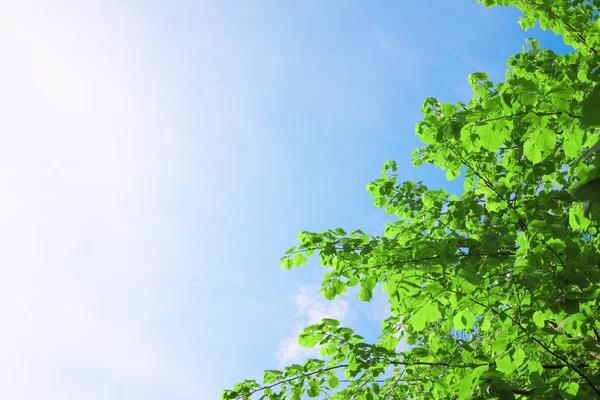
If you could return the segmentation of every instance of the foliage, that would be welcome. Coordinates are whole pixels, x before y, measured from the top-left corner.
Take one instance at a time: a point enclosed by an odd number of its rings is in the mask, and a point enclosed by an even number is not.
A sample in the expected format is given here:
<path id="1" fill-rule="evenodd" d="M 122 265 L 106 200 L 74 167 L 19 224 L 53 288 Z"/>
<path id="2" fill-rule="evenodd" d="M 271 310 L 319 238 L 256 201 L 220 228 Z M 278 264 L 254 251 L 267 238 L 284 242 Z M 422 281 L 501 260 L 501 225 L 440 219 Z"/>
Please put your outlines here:
<path id="1" fill-rule="evenodd" d="M 381 178 L 366 186 L 376 205 L 400 220 L 388 224 L 384 236 L 371 236 L 359 231 L 330 230 L 320 233 L 300 232 L 299 241 L 282 259 L 283 269 L 303 265 L 316 250 L 326 271 L 321 291 L 330 300 L 357 285 L 360 300 L 369 301 L 378 282 L 388 297 L 392 316 L 383 321 L 379 342 L 371 344 L 335 320 L 326 319 L 305 329 L 298 340 L 305 347 L 319 346 L 323 359 L 310 359 L 303 365 L 291 365 L 281 371 L 265 370 L 262 383 L 248 379 L 223 392 L 222 399 L 299 399 L 303 396 L 337 399 L 453 399 L 486 398 L 586 399 L 600 397 L 600 256 L 598 239 L 598 209 L 584 216 L 582 202 L 594 203 L 600 157 L 579 160 L 584 148 L 591 148 L 598 142 L 600 74 L 600 22 L 595 15 L 600 2 L 556 0 L 483 0 L 484 6 L 516 5 L 526 14 L 519 22 L 525 30 L 537 24 L 562 36 L 577 51 L 561 56 L 540 47 L 535 39 L 528 40 L 529 47 L 509 58 L 505 82 L 494 84 L 482 71 L 468 76 L 475 95 L 468 104 L 442 104 L 432 97 L 425 100 L 416 132 L 425 146 L 413 152 L 413 165 L 432 164 L 446 171 L 448 180 L 464 177 L 464 191 L 457 197 L 444 190 L 431 190 L 419 182 L 398 182 L 394 161 L 384 163 Z M 397 351 L 400 339 L 412 346 L 409 350 Z"/>

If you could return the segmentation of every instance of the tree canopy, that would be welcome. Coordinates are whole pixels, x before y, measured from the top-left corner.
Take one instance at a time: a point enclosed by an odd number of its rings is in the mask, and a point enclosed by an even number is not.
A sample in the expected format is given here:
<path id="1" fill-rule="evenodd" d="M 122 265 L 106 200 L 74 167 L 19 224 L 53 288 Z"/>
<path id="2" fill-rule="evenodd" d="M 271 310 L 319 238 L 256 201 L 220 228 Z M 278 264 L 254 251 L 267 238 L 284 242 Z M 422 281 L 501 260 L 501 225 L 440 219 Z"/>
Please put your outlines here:
<path id="1" fill-rule="evenodd" d="M 378 343 L 370 343 L 335 319 L 326 319 L 305 329 L 298 338 L 301 346 L 319 346 L 322 358 L 263 372 L 262 381 L 245 380 L 224 391 L 221 399 L 300 399 L 306 396 L 333 399 L 466 399 L 479 398 L 600 399 L 600 247 L 598 227 L 600 190 L 598 147 L 600 119 L 600 21 L 597 15 L 600 1 L 562 0 L 481 0 L 485 6 L 517 6 L 524 14 L 519 23 L 526 30 L 539 23 L 542 29 L 551 29 L 576 50 L 563 56 L 539 47 L 536 39 L 530 39 L 523 51 L 508 58 L 505 82 L 492 83 L 485 72 L 472 73 L 468 80 L 475 94 L 469 103 L 443 104 L 431 97 L 423 101 L 423 120 L 416 124 L 416 133 L 425 146 L 413 151 L 413 165 L 432 164 L 445 171 L 448 180 L 464 178 L 463 193 L 456 197 L 445 190 L 431 190 L 420 182 L 399 182 L 395 161 L 385 161 L 380 178 L 366 186 L 376 205 L 398 220 L 388 223 L 383 236 L 371 236 L 359 230 L 348 233 L 340 228 L 319 233 L 300 232 L 299 244 L 290 248 L 282 259 L 282 269 L 301 266 L 316 252 L 325 271 L 321 292 L 329 301 L 357 285 L 360 300 L 369 302 L 378 283 L 389 299 L 391 316 L 383 321 Z M 411 346 L 408 350 L 397 351 L 401 339 Z"/>

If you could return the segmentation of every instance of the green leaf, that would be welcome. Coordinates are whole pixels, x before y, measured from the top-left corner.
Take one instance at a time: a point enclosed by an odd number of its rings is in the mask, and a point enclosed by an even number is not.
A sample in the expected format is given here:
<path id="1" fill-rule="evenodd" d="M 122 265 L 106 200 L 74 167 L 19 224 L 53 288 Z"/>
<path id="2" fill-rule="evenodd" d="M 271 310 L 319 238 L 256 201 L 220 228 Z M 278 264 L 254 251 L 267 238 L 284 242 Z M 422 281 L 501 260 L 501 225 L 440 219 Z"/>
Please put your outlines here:
<path id="1" fill-rule="evenodd" d="M 434 322 L 439 318 L 441 317 L 441 313 L 437 305 L 432 303 L 430 303 L 424 306 L 423 305 L 422 312 L 424 317 L 427 322 Z"/>
<path id="2" fill-rule="evenodd" d="M 532 135 L 531 139 L 525 142 L 524 147 L 524 154 L 533 164 L 537 164 L 544 160 L 545 157 L 553 150 L 556 143 L 556 134 L 552 131 L 548 129 L 543 129 L 539 130 L 536 130 Z"/>
<path id="3" fill-rule="evenodd" d="M 329 326 L 336 327 L 340 325 L 340 321 L 336 320 L 337 319 L 326 318 L 322 318 L 321 322 Z"/>
<path id="4" fill-rule="evenodd" d="M 536 22 L 536 18 L 530 15 L 525 16 L 527 17 L 520 17 L 518 22 L 522 29 L 527 30 L 535 26 L 537 21 Z"/>
<path id="5" fill-rule="evenodd" d="M 536 311 L 533 315 L 533 320 L 536 325 L 537 326 L 541 328 L 545 326 L 545 321 L 546 319 L 544 313 L 540 311 Z"/>
<path id="6" fill-rule="evenodd" d="M 468 76 L 468 81 L 474 92 L 476 94 L 481 97 L 485 97 L 489 94 L 488 90 L 483 87 L 480 83 L 488 79 L 488 74 L 481 72 L 477 72 Z"/>
<path id="7" fill-rule="evenodd" d="M 498 335 L 494 341 L 493 344 L 493 349 L 495 354 L 501 354 L 506 350 L 509 345 L 509 343 L 508 339 L 506 335 Z"/>
<path id="8" fill-rule="evenodd" d="M 570 396 L 566 398 L 575 398 L 575 397 L 579 391 L 581 385 L 575 382 L 569 382 L 560 385 L 560 390 L 566 392 L 564 393 Z"/>
<path id="9" fill-rule="evenodd" d="M 494 153 L 498 151 L 504 140 L 504 136 L 501 130 L 495 130 L 491 124 L 485 124 L 477 127 L 476 132 L 480 139 L 481 148 L 482 147 Z"/>
<path id="10" fill-rule="evenodd" d="M 286 269 L 291 270 L 294 266 L 294 262 L 291 258 L 285 257 L 284 256 L 281 260 L 281 269 Z"/>
<path id="11" fill-rule="evenodd" d="M 443 114 L 445 118 L 449 118 L 453 116 L 454 115 L 456 111 L 456 107 L 455 106 L 451 104 L 445 103 L 440 106 L 440 110 Z"/>
<path id="12" fill-rule="evenodd" d="M 296 246 L 292 246 L 283 254 L 288 255 L 293 252 L 296 248 Z"/>
<path id="13" fill-rule="evenodd" d="M 536 50 L 539 46 L 539 41 L 534 38 L 527 38 L 526 41 L 527 44 L 531 49 Z"/>
<path id="14" fill-rule="evenodd" d="M 518 98 L 521 103 L 526 106 L 527 105 L 534 105 L 537 101 L 537 95 L 534 93 L 522 93 Z"/>
<path id="15" fill-rule="evenodd" d="M 324 334 L 320 332 L 304 332 L 299 335 L 298 342 L 301 346 L 308 348 L 312 348 L 317 344 L 324 338 Z"/>
<path id="16" fill-rule="evenodd" d="M 509 355 L 508 354 L 496 360 L 496 369 L 501 372 L 502 372 L 507 375 L 512 373 L 516 368 L 516 367 L 513 363 Z"/>
<path id="17" fill-rule="evenodd" d="M 570 158 L 574 158 L 580 155 L 581 150 L 583 146 L 583 130 L 577 129 L 573 127 L 568 133 L 563 141 L 562 147 L 566 155 Z"/>
<path id="18" fill-rule="evenodd" d="M 524 154 L 533 164 L 537 164 L 541 162 L 543 159 L 542 154 L 539 148 L 540 147 L 535 146 L 534 142 L 530 140 L 525 142 L 524 147 Z"/>
<path id="19" fill-rule="evenodd" d="M 325 344 L 320 347 L 320 355 L 324 357 L 334 355 L 338 353 L 338 350 L 334 344 Z"/>
<path id="20" fill-rule="evenodd" d="M 571 104 L 571 102 L 565 99 L 560 99 L 560 98 L 555 100 L 555 103 L 554 103 L 557 110 L 563 112 L 569 112 Z"/>
<path id="21" fill-rule="evenodd" d="M 595 85 L 592 90 L 585 98 L 582 102 L 582 110 L 581 123 L 583 127 L 596 126 L 600 126 L 600 85 Z"/>
<path id="22" fill-rule="evenodd" d="M 417 310 L 411 317 L 410 322 L 414 330 L 418 332 L 424 329 L 426 325 L 426 322 L 424 317 L 420 311 L 421 310 Z"/>
<path id="23" fill-rule="evenodd" d="M 514 365 L 519 366 L 523 363 L 523 361 L 527 358 L 525 353 L 523 349 L 519 348 L 516 348 L 514 353 L 512 357 Z"/>
<path id="24" fill-rule="evenodd" d="M 347 285 L 339 279 L 335 279 L 331 281 L 331 286 L 336 296 L 339 296 L 345 293 L 347 289 Z"/>
<path id="25" fill-rule="evenodd" d="M 348 288 L 349 287 L 353 287 L 355 286 L 359 283 L 359 279 L 357 275 L 354 275 L 350 277 L 347 283 Z"/>
<path id="26" fill-rule="evenodd" d="M 294 256 L 294 264 L 298 266 L 302 266 L 307 263 L 307 258 L 301 253 L 295 253 Z"/>
<path id="27" fill-rule="evenodd" d="M 583 342 L 583 345 L 587 350 L 597 354 L 600 354 L 600 343 L 598 340 L 592 339 L 588 339 Z"/>
<path id="28" fill-rule="evenodd" d="M 466 270 L 459 275 L 462 277 L 467 281 L 473 285 L 478 285 L 481 281 L 481 280 L 477 275 L 470 271 Z"/>
<path id="29" fill-rule="evenodd" d="M 327 381 L 329 386 L 333 388 L 337 388 L 338 387 L 340 382 L 338 377 L 334 375 L 331 375 Z"/>
<path id="30" fill-rule="evenodd" d="M 368 302 L 372 299 L 373 295 L 373 290 L 362 287 L 359 290 L 359 296 L 360 300 L 365 301 L 363 302 Z"/>
<path id="31" fill-rule="evenodd" d="M 575 314 L 579 312 L 579 301 L 576 299 L 566 298 L 561 304 L 561 308 L 566 312 L 569 314 Z"/>
<path id="32" fill-rule="evenodd" d="M 466 150 L 470 151 L 473 150 L 481 148 L 480 140 L 479 136 L 475 132 L 475 126 L 472 124 L 467 124 L 461 129 L 460 134 L 461 142 Z"/>
<path id="33" fill-rule="evenodd" d="M 374 289 L 376 285 L 376 280 L 371 277 L 367 278 L 366 278 L 361 281 L 361 287 L 359 291 L 359 297 L 362 301 L 367 302 L 371 300 L 372 298 Z"/>
<path id="34" fill-rule="evenodd" d="M 462 400 L 465 399 L 469 399 L 473 390 L 473 376 L 470 374 L 466 374 L 461 380 L 459 387 L 458 394 L 458 399 Z"/>
<path id="35" fill-rule="evenodd" d="M 591 223 L 590 219 L 586 218 L 583 214 L 583 208 L 581 203 L 578 203 L 573 205 L 573 206 L 569 208 L 569 223 L 572 229 L 577 230 L 581 229 L 586 230 Z"/>
<path id="36" fill-rule="evenodd" d="M 463 330 L 467 328 L 467 320 L 465 316 L 464 316 L 462 312 L 458 312 L 453 318 L 453 325 L 456 330 Z"/>
<path id="37" fill-rule="evenodd" d="M 380 345 L 385 348 L 391 351 L 397 350 L 396 349 L 399 343 L 399 339 L 398 338 L 394 336 L 388 335 L 380 342 Z"/>
<path id="38" fill-rule="evenodd" d="M 309 387 L 307 391 L 308 396 L 312 398 L 318 397 L 320 393 L 320 385 L 318 381 L 316 380 L 310 380 L 309 383 Z"/>
<path id="39" fill-rule="evenodd" d="M 334 231 L 336 235 L 341 236 L 345 236 L 347 235 L 346 231 L 341 228 L 336 228 Z"/>
<path id="40" fill-rule="evenodd" d="M 549 152 L 553 150 L 556 144 L 556 136 L 555 132 L 549 129 L 542 129 L 534 132 L 532 136 L 532 140 L 535 145 L 540 148 L 541 152 Z"/>
<path id="41" fill-rule="evenodd" d="M 460 169 L 458 168 L 456 169 L 449 169 L 446 173 L 446 177 L 448 181 L 451 181 L 457 178 L 460 174 Z"/>
<path id="42" fill-rule="evenodd" d="M 334 286 L 330 285 L 330 286 L 323 287 L 323 288 L 319 290 L 323 293 L 324 297 L 328 300 L 332 300 L 336 297 L 337 293 L 336 294 L 336 289 Z"/>

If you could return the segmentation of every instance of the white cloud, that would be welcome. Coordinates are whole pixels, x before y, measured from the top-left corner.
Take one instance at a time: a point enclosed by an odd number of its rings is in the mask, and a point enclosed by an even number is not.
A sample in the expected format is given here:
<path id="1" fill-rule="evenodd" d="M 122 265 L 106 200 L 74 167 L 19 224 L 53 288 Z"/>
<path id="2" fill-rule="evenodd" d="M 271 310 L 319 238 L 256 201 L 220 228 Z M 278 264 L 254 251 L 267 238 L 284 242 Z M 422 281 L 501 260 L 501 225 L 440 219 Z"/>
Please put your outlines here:
<path id="1" fill-rule="evenodd" d="M 279 366 L 281 368 L 292 363 L 298 363 L 309 358 L 314 358 L 319 356 L 320 345 L 318 345 L 311 349 L 303 347 L 298 344 L 298 335 L 302 332 L 305 327 L 319 322 L 324 318 L 338 319 L 343 325 L 350 312 L 350 307 L 347 301 L 337 298 L 332 301 L 325 300 L 319 292 L 313 287 L 299 286 L 296 294 L 292 297 L 292 301 L 296 308 L 298 313 L 306 318 L 306 322 L 301 325 L 296 326 L 293 336 L 287 338 L 280 343 L 277 353 L 277 357 Z"/>
<path id="2" fill-rule="evenodd" d="M 91 1 L 59 6 L 46 2 L 1 2 L 0 7 L 0 42 L 4 60 L 0 65 L 0 106 L 3 111 L 0 120 L 0 240 L 2 247 L 0 254 L 0 311 L 3 320 L 0 335 L 0 398 L 56 399 L 107 398 L 98 392 L 103 380 L 91 386 L 78 383 L 85 371 L 93 371 L 112 382 L 169 385 L 174 396 L 200 393 L 188 371 L 169 360 L 151 330 L 164 310 L 164 291 L 156 277 L 166 270 L 168 255 L 163 249 L 177 250 L 169 222 L 162 215 L 170 178 L 174 174 L 169 133 L 164 129 L 170 119 L 169 90 L 160 83 L 161 72 L 153 67 L 152 37 L 143 19 L 133 10 L 117 3 L 102 2 L 102 8 L 93 8 Z"/>

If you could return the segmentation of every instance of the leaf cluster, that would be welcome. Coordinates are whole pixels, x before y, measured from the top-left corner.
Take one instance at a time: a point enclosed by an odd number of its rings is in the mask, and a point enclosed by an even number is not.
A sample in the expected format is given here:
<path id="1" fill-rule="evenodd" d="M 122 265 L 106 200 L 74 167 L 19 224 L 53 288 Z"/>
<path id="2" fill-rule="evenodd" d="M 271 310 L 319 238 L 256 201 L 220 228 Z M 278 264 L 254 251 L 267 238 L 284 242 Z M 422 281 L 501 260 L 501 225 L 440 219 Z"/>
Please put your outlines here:
<path id="1" fill-rule="evenodd" d="M 600 121 L 600 24 L 597 13 L 600 2 L 553 0 L 483 0 L 484 5 L 517 6 L 524 14 L 519 23 L 526 30 L 539 23 L 542 29 L 552 29 L 577 51 L 563 56 L 541 47 L 535 39 L 528 39 L 528 46 L 508 59 L 505 82 L 493 83 L 484 72 L 475 72 L 468 78 L 474 94 L 469 103 L 443 103 L 427 97 L 422 108 L 424 118 L 416 126 L 416 133 L 425 145 L 413 152 L 413 165 L 432 164 L 445 171 L 447 180 L 464 179 L 462 195 L 450 195 L 445 189 L 430 189 L 421 182 L 399 182 L 396 162 L 385 162 L 380 178 L 366 186 L 375 203 L 398 221 L 388 223 L 383 236 L 368 235 L 359 230 L 348 233 L 340 228 L 319 233 L 301 231 L 298 244 L 288 250 L 282 260 L 282 268 L 289 269 L 304 265 L 315 253 L 325 268 L 321 291 L 329 301 L 344 294 L 349 287 L 357 287 L 359 300 L 370 301 L 378 283 L 388 297 L 391 316 L 383 321 L 378 343 L 370 344 L 335 320 L 328 319 L 306 328 L 299 338 L 300 345 L 319 348 L 323 359 L 310 359 L 303 365 L 292 365 L 281 371 L 265 371 L 261 383 L 248 379 L 223 392 L 223 399 L 300 399 L 303 395 L 333 399 L 472 399 L 486 398 L 579 399 L 600 398 L 600 259 L 596 202 L 600 162 L 595 149 Z M 401 341 L 411 348 L 398 352 Z"/>

